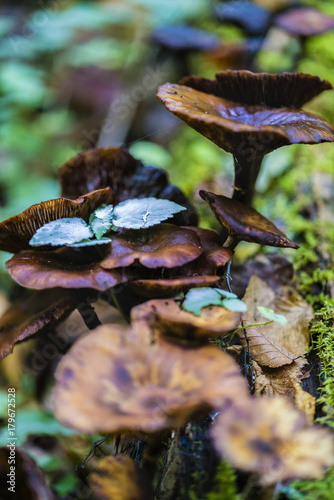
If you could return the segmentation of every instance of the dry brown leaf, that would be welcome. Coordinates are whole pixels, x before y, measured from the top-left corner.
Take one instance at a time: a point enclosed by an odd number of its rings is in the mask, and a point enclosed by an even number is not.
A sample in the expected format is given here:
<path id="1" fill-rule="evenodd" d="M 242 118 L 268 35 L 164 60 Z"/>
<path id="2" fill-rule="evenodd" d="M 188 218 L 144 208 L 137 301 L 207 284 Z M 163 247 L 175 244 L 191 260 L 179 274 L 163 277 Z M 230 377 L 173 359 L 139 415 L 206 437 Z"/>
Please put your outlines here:
<path id="1" fill-rule="evenodd" d="M 217 448 L 224 458 L 231 462 L 236 467 L 259 474 L 261 484 L 267 485 L 291 479 L 318 478 L 324 473 L 325 469 L 334 465 L 334 440 L 333 433 L 327 429 L 308 425 L 305 414 L 295 409 L 281 397 L 274 398 L 248 398 L 222 410 L 216 421 L 212 434 Z"/>
<path id="2" fill-rule="evenodd" d="M 99 460 L 95 471 L 89 477 L 92 488 L 94 492 L 99 500 L 148 500 L 150 496 L 149 492 L 145 488 L 136 463 L 129 456 L 121 455 L 116 456 L 109 456 Z M 144 482 L 149 485 L 149 480 Z"/>
<path id="3" fill-rule="evenodd" d="M 293 386 L 295 390 L 294 398 L 295 406 L 300 410 L 304 411 L 307 417 L 310 424 L 312 424 L 314 420 L 316 402 L 316 398 L 310 394 L 303 390 L 298 382 L 294 382 Z"/>
<path id="4" fill-rule="evenodd" d="M 262 331 L 261 327 L 251 327 L 246 329 L 249 346 L 252 359 L 258 362 L 262 366 L 267 366 L 273 368 L 277 368 L 281 366 L 287 365 L 292 363 L 296 357 L 295 355 L 290 352 L 269 336 L 268 336 Z M 245 349 L 248 345 L 243 329 L 237 333 Z M 244 321 L 245 327 L 253 322 L 246 319 Z"/>
<path id="5" fill-rule="evenodd" d="M 257 306 L 263 306 L 274 310 L 274 312 L 285 316 L 287 320 L 287 324 L 283 326 L 275 322 L 260 327 L 262 333 L 276 341 L 296 356 L 304 355 L 309 345 L 309 324 L 313 316 L 313 310 L 296 291 L 286 288 L 283 291 L 281 295 L 276 295 L 258 276 L 253 276 L 250 281 L 243 300 L 248 306 L 247 314 L 245 318 L 247 323 L 268 321 L 259 312 Z"/>

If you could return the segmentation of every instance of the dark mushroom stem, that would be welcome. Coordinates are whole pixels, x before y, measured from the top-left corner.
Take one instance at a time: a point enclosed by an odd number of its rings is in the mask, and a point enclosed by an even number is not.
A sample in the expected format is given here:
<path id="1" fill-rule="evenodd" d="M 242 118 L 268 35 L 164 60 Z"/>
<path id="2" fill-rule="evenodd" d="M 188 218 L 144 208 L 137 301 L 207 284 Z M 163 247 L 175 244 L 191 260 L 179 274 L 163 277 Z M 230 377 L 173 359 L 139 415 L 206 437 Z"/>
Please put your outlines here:
<path id="1" fill-rule="evenodd" d="M 244 155 L 234 156 L 235 175 L 233 199 L 247 205 L 251 205 L 254 193 L 256 180 L 262 163 L 263 155 L 257 155 L 249 149 L 249 155 L 245 156 Z"/>

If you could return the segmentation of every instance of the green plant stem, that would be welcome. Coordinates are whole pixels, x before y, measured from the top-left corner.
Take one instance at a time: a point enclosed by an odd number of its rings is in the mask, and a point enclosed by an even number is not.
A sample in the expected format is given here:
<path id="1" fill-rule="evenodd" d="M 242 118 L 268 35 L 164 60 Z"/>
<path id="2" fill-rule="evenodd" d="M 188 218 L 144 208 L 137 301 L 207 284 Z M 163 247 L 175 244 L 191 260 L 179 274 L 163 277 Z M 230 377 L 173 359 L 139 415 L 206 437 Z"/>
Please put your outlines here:
<path id="1" fill-rule="evenodd" d="M 246 328 L 249 329 L 247 328 L 258 326 L 263 326 L 268 324 L 273 323 L 273 320 L 271 320 L 269 321 L 256 323 L 244 325 L 244 326 L 237 329 L 232 332 L 232 334 L 233 336 L 240 331 L 242 331 Z"/>
<path id="2" fill-rule="evenodd" d="M 127 323 L 130 324 L 129 318 L 128 317 L 125 313 L 120 304 L 113 288 L 111 288 L 110 291 L 113 302 L 116 308 Z"/>

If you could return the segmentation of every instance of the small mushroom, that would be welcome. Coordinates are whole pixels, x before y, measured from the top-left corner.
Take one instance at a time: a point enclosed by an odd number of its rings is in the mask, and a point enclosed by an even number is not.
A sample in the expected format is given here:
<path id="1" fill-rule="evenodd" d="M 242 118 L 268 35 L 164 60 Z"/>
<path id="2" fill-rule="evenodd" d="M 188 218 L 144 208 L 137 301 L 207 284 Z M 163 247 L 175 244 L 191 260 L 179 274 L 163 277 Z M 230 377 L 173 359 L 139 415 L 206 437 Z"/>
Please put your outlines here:
<path id="1" fill-rule="evenodd" d="M 319 35 L 328 31 L 334 29 L 334 18 L 328 16 L 316 9 L 305 7 L 301 8 L 297 8 L 291 9 L 276 16 L 274 20 L 274 25 L 294 36 L 300 37 L 303 42 L 310 37 Z"/>
<path id="2" fill-rule="evenodd" d="M 95 261 L 85 264 L 79 264 L 74 260 L 69 260 L 66 253 L 62 248 L 53 252 L 24 251 L 13 256 L 10 260 L 6 262 L 6 268 L 13 279 L 22 286 L 33 289 L 41 290 L 52 288 L 90 288 L 103 291 L 122 283 L 126 282 L 135 276 L 131 272 L 123 269 L 111 270 L 106 270 L 101 267 L 99 261 Z"/>
<path id="3" fill-rule="evenodd" d="M 0 250 L 12 253 L 16 253 L 24 250 L 31 249 L 29 242 L 32 237 L 40 227 L 54 220 L 65 218 L 71 218 L 78 217 L 88 221 L 90 214 L 102 204 L 107 204 L 111 203 L 111 199 L 112 191 L 108 188 L 94 191 L 84 195 L 73 201 L 65 198 L 60 198 L 36 204 L 32 206 L 20 214 L 12 217 L 0 223 Z M 45 250 L 45 247 L 38 247 L 39 250 Z"/>
<path id="4" fill-rule="evenodd" d="M 54 396 L 54 407 L 56 416 L 64 425 L 75 428 L 82 432 L 116 432 L 127 431 L 153 433 L 172 428 L 177 428 L 192 418 L 238 398 L 247 397 L 248 391 L 246 382 L 232 357 L 213 346 L 190 348 L 173 344 L 161 339 L 152 344 L 147 337 L 135 330 L 111 325 L 100 327 L 90 334 L 78 340 L 60 363 L 56 372 L 56 384 Z"/>
<path id="5" fill-rule="evenodd" d="M 12 303 L 7 310 L 0 318 L 0 361 L 11 353 L 15 344 L 33 335 L 50 323 L 55 324 L 63 320 L 71 312 L 75 309 L 79 302 L 83 300 L 82 296 L 70 290 L 66 291 L 59 289 L 55 289 L 44 292 L 35 292 L 30 290 L 23 293 L 21 297 Z"/>
<path id="6" fill-rule="evenodd" d="M 199 192 L 202 199 L 207 202 L 217 219 L 227 231 L 230 238 L 225 242 L 225 247 L 232 248 L 240 241 L 244 241 L 278 247 L 288 247 L 297 249 L 299 246 L 289 239 L 271 222 L 251 207 L 232 199 L 203 190 Z"/>
<path id="7" fill-rule="evenodd" d="M 135 307 L 131 311 L 131 320 L 133 324 L 139 321 L 147 324 L 155 333 L 169 337 L 175 337 L 180 339 L 195 340 L 206 340 L 211 337 L 214 338 L 221 336 L 235 329 L 239 325 L 241 317 L 240 313 L 234 311 L 230 311 L 221 306 L 212 306 L 204 308 L 199 317 L 187 311 L 182 310 L 175 300 L 168 299 L 162 300 L 157 299 L 151 300 Z"/>
<path id="8" fill-rule="evenodd" d="M 259 474 L 261 485 L 269 485 L 293 479 L 320 478 L 328 467 L 334 467 L 334 444 L 333 433 L 328 429 L 309 425 L 305 414 L 295 409 L 282 397 L 268 397 L 266 398 L 251 398 L 245 399 L 227 408 L 223 408 L 216 421 L 212 431 L 213 440 L 220 454 L 237 468 Z"/>
<path id="9" fill-rule="evenodd" d="M 186 207 L 187 211 L 173 217 L 173 223 L 180 225 L 188 224 L 197 225 L 198 219 L 194 208 L 179 188 L 170 184 L 164 170 L 151 166 L 145 166 L 138 160 L 131 156 L 126 149 L 118 147 L 98 148 L 85 151 L 76 155 L 60 167 L 58 174 L 63 196 L 69 198 L 76 198 L 96 189 L 111 188 L 111 198 L 110 203 L 116 205 L 125 200 L 134 198 L 153 197 L 171 200 Z"/>
<path id="10" fill-rule="evenodd" d="M 244 0 L 236 0 L 218 4 L 215 8 L 215 14 L 219 21 L 234 24 L 241 28 L 250 36 L 264 36 L 269 28 L 271 21 L 271 12 L 264 8 L 250 1 Z"/>
<path id="11" fill-rule="evenodd" d="M 219 38 L 212 33 L 185 25 L 162 25 L 155 28 L 151 35 L 152 42 L 164 48 L 174 52 L 186 52 L 208 50 L 218 46 L 219 44 Z"/>
<path id="12" fill-rule="evenodd" d="M 191 230 L 196 233 L 200 240 L 200 244 L 204 251 L 198 258 L 182 266 L 168 269 L 164 269 L 160 276 L 142 277 L 129 282 L 129 287 L 134 290 L 137 295 L 149 298 L 154 298 L 158 295 L 161 297 L 171 297 L 195 287 L 205 287 L 218 284 L 220 280 L 220 271 L 232 257 L 233 253 L 230 249 L 222 247 L 222 243 L 218 235 L 213 231 L 203 229 L 195 227 L 187 227 L 186 229 Z"/>
<path id="13" fill-rule="evenodd" d="M 175 114 L 189 125 L 223 149 L 233 154 L 235 165 L 234 199 L 251 205 L 255 183 L 264 155 L 281 146 L 292 144 L 312 144 L 334 141 L 334 128 L 322 118 L 297 108 L 323 91 L 333 88 L 330 83 L 313 76 L 301 73 L 284 73 L 280 75 L 273 75 L 264 73 L 256 74 L 246 71 L 223 71 L 216 74 L 216 80 L 189 76 L 182 80 L 180 85 L 167 83 L 159 88 L 158 96 L 168 110 Z"/>
<path id="14" fill-rule="evenodd" d="M 119 234 L 111 237 L 112 243 L 112 250 L 108 256 L 100 263 L 101 267 L 105 269 L 110 269 L 129 266 L 137 261 L 144 266 L 148 268 L 154 268 L 163 267 L 170 268 L 182 266 L 200 256 L 203 252 L 200 241 L 195 232 L 184 228 L 180 228 L 170 224 L 163 223 L 144 230 L 124 230 Z"/>

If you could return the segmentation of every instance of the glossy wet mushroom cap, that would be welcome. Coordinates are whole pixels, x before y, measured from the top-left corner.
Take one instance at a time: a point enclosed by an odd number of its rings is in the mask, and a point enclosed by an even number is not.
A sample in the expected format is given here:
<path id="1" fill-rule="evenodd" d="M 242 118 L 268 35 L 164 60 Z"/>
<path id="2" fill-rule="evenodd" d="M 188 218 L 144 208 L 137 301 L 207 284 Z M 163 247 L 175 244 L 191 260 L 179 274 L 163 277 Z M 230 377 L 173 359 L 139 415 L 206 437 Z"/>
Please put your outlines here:
<path id="1" fill-rule="evenodd" d="M 198 220 L 195 210 L 181 190 L 175 186 L 169 184 L 166 172 L 153 166 L 144 166 L 141 161 L 134 158 L 126 149 L 118 147 L 89 149 L 75 156 L 62 165 L 58 172 L 58 176 L 62 189 L 62 195 L 71 198 L 75 198 L 95 189 L 110 187 L 112 193 L 110 203 L 115 205 L 125 200 L 134 198 L 153 197 L 167 199 L 187 207 L 187 211 L 173 217 L 173 224 L 197 224 Z"/>
<path id="2" fill-rule="evenodd" d="M 33 289 L 41 290 L 49 288 L 89 288 L 104 291 L 119 284 L 124 283 L 136 275 L 123 269 L 106 270 L 101 267 L 99 261 L 83 264 L 79 264 L 74 260 L 69 260 L 62 249 L 56 251 L 52 252 L 23 251 L 13 256 L 10 260 L 6 262 L 6 268 L 13 279 L 22 286 Z"/>
<path id="3" fill-rule="evenodd" d="M 119 234 L 111 237 L 111 251 L 107 257 L 101 262 L 101 267 L 105 269 L 110 269 L 128 266 L 137 262 L 148 268 L 155 268 L 162 267 L 171 268 L 184 265 L 189 262 L 194 260 L 204 252 L 200 240 L 194 231 L 183 228 L 176 227 L 172 224 L 160 223 L 162 224 L 141 230 L 124 230 Z"/>
<path id="4" fill-rule="evenodd" d="M 102 204 L 109 204 L 110 202 L 112 193 L 109 187 L 91 192 L 73 201 L 65 198 L 60 198 L 36 204 L 32 206 L 20 214 L 12 217 L 0 223 L 0 250 L 14 253 L 33 248 L 29 245 L 29 241 L 39 228 L 52 221 L 63 218 L 71 218 L 78 217 L 88 221 L 90 214 Z M 40 250 L 44 250 L 46 247 L 36 247 Z"/>
<path id="5" fill-rule="evenodd" d="M 217 195 L 202 189 L 199 194 L 203 200 L 207 202 L 217 219 L 223 226 L 227 230 L 228 234 L 238 241 L 246 241 L 263 245 L 267 245 L 281 247 L 300 248 L 297 244 L 288 239 L 274 224 L 256 211 L 256 210 L 249 206 L 221 195 Z"/>
<path id="6" fill-rule="evenodd" d="M 237 365 L 231 357 L 214 346 L 192 348 L 175 345 L 160 339 L 154 344 L 141 339 L 136 331 L 110 325 L 100 327 L 90 334 L 76 342 L 69 352 L 62 360 L 57 368 L 54 401 L 55 414 L 64 425 L 75 428 L 83 432 L 112 432 L 129 431 L 150 433 L 181 426 L 191 418 L 216 407 L 224 401 L 230 401 L 248 394 L 247 384 Z"/>

